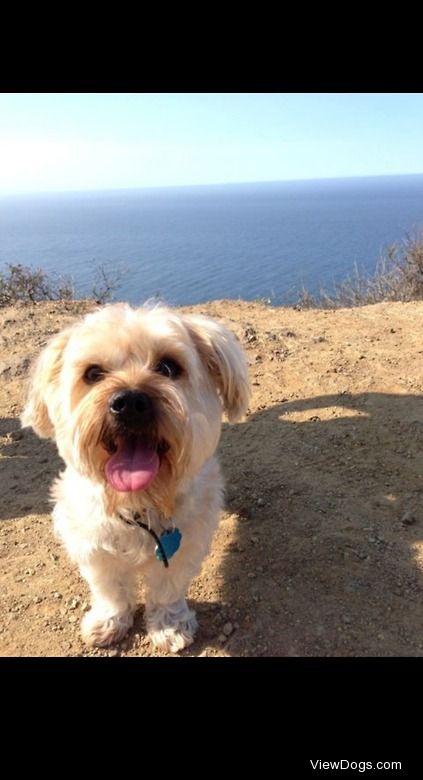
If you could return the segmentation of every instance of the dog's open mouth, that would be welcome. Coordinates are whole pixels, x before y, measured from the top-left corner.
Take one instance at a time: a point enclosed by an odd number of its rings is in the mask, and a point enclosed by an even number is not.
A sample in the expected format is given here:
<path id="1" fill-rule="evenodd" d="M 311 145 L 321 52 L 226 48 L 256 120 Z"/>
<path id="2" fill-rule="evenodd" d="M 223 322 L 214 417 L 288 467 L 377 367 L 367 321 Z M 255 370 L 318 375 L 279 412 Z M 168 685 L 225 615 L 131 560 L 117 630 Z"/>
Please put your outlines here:
<path id="1" fill-rule="evenodd" d="M 134 435 L 118 438 L 117 450 L 105 464 L 105 473 L 107 481 L 115 490 L 122 492 L 145 490 L 155 478 L 160 468 L 160 447 L 154 447 L 141 438 Z"/>

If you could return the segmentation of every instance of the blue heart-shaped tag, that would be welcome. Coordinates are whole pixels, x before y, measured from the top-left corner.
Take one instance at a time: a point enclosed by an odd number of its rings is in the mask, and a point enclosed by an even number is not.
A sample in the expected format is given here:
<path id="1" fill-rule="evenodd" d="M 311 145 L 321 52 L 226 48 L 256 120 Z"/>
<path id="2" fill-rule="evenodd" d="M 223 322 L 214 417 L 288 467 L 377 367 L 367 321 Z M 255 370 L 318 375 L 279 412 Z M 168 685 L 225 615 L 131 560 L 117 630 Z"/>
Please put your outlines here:
<path id="1" fill-rule="evenodd" d="M 160 541 L 167 559 L 169 559 L 176 553 L 180 546 L 182 535 L 179 529 L 175 528 L 172 530 L 168 530 L 163 532 L 160 537 Z M 156 544 L 155 553 L 157 560 L 164 561 L 161 549 Z"/>

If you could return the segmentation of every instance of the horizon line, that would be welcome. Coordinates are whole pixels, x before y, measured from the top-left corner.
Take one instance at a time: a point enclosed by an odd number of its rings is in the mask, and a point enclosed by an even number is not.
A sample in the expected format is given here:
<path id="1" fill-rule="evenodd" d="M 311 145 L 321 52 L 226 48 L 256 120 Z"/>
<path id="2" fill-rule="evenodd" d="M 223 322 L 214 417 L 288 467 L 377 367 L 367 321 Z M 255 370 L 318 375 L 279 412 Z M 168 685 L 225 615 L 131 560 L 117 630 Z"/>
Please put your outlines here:
<path id="1" fill-rule="evenodd" d="M 251 186 L 256 185 L 302 183 L 313 182 L 346 181 L 360 179 L 373 179 L 411 177 L 423 176 L 423 172 L 408 173 L 368 174 L 363 175 L 320 177 L 288 179 L 275 179 L 240 181 L 212 182 L 188 184 L 148 185 L 121 187 L 105 187 L 100 189 L 94 188 L 58 190 L 54 189 L 50 190 L 36 190 L 0 191 L 0 197 L 16 197 L 28 195 L 57 195 L 95 193 L 141 191 L 159 190 L 192 189 Z"/>

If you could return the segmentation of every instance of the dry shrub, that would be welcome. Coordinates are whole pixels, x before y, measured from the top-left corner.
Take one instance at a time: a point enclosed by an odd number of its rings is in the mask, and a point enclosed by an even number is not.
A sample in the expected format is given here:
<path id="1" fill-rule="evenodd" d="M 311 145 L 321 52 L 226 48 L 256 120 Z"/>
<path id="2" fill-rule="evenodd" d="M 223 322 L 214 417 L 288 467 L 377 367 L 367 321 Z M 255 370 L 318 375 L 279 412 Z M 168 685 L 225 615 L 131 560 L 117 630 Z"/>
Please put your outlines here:
<path id="1" fill-rule="evenodd" d="M 18 264 L 7 263 L 6 270 L 0 272 L 0 307 L 19 302 L 26 304 L 50 300 L 73 300 L 80 297 L 76 292 L 72 278 L 48 273 L 40 269 L 36 269 Z M 123 272 L 114 269 L 110 270 L 101 265 L 93 268 L 94 278 L 93 287 L 90 294 L 84 297 L 92 298 L 99 304 L 111 301 L 118 286 Z"/>
<path id="2" fill-rule="evenodd" d="M 369 275 L 362 271 L 356 266 L 352 275 L 334 286 L 334 291 L 331 295 L 326 290 L 321 290 L 319 296 L 314 296 L 304 289 L 296 305 L 301 309 L 312 308 L 339 308 L 352 307 L 386 301 L 411 301 L 423 299 L 423 232 L 419 232 L 414 235 L 407 235 L 403 240 L 387 248 L 377 264 L 374 275 Z"/>

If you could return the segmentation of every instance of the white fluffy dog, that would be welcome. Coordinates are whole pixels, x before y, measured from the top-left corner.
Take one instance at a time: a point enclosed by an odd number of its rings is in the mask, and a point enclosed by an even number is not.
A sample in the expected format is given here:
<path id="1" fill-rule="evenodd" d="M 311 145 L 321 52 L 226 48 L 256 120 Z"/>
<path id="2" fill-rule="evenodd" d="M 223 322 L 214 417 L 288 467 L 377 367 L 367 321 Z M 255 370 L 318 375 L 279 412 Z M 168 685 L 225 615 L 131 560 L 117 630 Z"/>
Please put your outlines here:
<path id="1" fill-rule="evenodd" d="M 67 468 L 54 483 L 54 529 L 91 589 L 91 608 L 82 621 L 82 634 L 86 642 L 104 647 L 121 639 L 132 625 L 136 601 L 136 576 L 141 569 L 146 589 L 146 621 L 148 633 L 155 646 L 174 653 L 192 643 L 197 623 L 194 614 L 185 601 L 187 589 L 208 551 L 222 504 L 222 483 L 219 467 L 214 455 L 220 436 L 223 410 L 231 422 L 240 419 L 246 411 L 249 398 L 249 384 L 245 358 L 237 340 L 223 325 L 202 316 L 182 315 L 164 306 L 133 308 L 126 304 L 113 304 L 98 309 L 51 340 L 35 365 L 27 404 L 22 416 L 22 425 L 32 427 L 40 437 L 53 437 Z"/>

